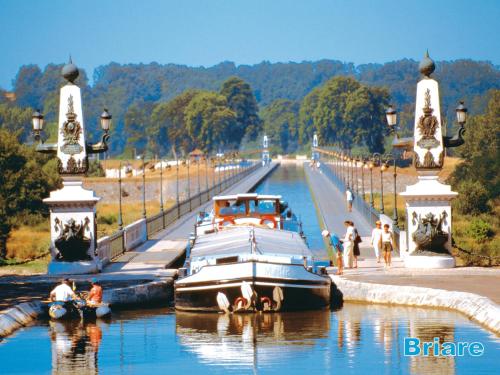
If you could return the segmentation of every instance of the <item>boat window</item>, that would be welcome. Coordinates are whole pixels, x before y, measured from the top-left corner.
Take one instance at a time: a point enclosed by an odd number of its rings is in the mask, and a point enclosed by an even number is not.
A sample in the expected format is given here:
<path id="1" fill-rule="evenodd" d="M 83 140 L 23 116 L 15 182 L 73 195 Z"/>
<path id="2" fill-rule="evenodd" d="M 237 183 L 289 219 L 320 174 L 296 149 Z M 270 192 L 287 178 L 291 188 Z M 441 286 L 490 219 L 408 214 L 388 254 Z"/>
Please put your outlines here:
<path id="1" fill-rule="evenodd" d="M 271 200 L 260 200 L 258 203 L 258 210 L 260 214 L 275 214 L 276 212 L 276 206 L 275 201 Z"/>
<path id="2" fill-rule="evenodd" d="M 253 200 L 251 200 L 248 202 L 249 206 L 249 213 L 252 214 L 257 212 L 257 201 Z"/>
<path id="3" fill-rule="evenodd" d="M 232 201 L 224 201 L 220 203 L 221 208 L 219 210 L 219 214 L 223 216 L 230 215 L 244 215 L 246 210 L 244 201 L 234 202 L 236 201 L 230 202 Z"/>

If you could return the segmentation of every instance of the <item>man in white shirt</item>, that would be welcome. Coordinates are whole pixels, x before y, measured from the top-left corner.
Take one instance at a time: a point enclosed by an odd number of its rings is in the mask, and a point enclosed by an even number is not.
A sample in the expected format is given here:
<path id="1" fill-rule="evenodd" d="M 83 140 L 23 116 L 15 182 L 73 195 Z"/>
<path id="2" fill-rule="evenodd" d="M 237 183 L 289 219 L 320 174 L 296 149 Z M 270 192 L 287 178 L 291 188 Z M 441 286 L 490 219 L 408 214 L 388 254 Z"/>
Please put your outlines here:
<path id="1" fill-rule="evenodd" d="M 382 246 L 382 233 L 383 231 L 381 227 L 381 221 L 376 221 L 376 227 L 372 230 L 371 241 L 371 245 L 373 246 L 376 258 L 377 258 L 377 263 L 380 263 L 380 254 Z"/>
<path id="2" fill-rule="evenodd" d="M 352 205 L 354 198 L 352 191 L 351 192 L 350 188 L 347 188 L 346 193 L 347 206 L 348 212 L 352 212 Z"/>
<path id="3" fill-rule="evenodd" d="M 70 286 L 70 282 L 69 279 L 65 279 L 61 281 L 61 283 L 50 292 L 50 297 L 51 301 L 66 302 L 70 301 L 73 299 L 77 299 L 76 295 Z"/>

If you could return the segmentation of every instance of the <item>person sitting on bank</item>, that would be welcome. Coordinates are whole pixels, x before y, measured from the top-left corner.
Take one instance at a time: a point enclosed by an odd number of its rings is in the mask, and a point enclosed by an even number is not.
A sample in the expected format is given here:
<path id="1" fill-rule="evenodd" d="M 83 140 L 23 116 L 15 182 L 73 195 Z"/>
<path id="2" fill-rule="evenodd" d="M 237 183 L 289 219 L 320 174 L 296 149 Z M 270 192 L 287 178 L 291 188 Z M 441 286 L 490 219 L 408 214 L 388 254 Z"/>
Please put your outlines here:
<path id="1" fill-rule="evenodd" d="M 329 231 L 325 229 L 325 230 L 322 231 L 322 236 L 330 240 L 330 242 L 336 254 L 338 271 L 338 275 L 342 275 L 343 273 L 343 254 L 342 250 L 343 250 L 341 241 L 337 235 L 333 233 L 331 235 Z"/>
<path id="2" fill-rule="evenodd" d="M 89 292 L 87 299 L 87 303 L 91 305 L 97 305 L 103 302 L 102 301 L 103 290 L 98 280 L 94 278 L 91 281 L 92 287 L 90 291 Z"/>
<path id="3" fill-rule="evenodd" d="M 382 249 L 384 253 L 384 257 L 385 265 L 386 269 L 391 267 L 391 253 L 393 250 L 394 245 L 393 234 L 389 229 L 389 224 L 384 224 L 382 235 Z"/>
<path id="4" fill-rule="evenodd" d="M 50 300 L 58 302 L 67 302 L 78 299 L 78 298 L 73 290 L 70 285 L 70 280 L 66 278 L 66 279 L 61 280 L 61 283 L 53 289 L 50 293 Z"/>

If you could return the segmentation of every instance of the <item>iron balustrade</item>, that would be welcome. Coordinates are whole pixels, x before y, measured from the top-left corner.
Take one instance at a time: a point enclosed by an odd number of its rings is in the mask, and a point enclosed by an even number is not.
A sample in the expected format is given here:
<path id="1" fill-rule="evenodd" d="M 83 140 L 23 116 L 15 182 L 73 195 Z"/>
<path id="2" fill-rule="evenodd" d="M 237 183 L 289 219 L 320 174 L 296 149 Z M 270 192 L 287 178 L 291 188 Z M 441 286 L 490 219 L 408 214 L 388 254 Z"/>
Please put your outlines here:
<path id="1" fill-rule="evenodd" d="M 122 230 L 116 232 L 109 236 L 99 239 L 97 252 L 100 259 L 106 258 L 111 260 L 125 253 L 126 249 L 125 239 L 126 234 L 134 236 L 135 233 L 126 233 L 127 231 L 140 232 L 140 227 L 144 225 L 147 232 L 147 239 L 160 231 L 171 225 L 182 216 L 190 212 L 208 201 L 221 192 L 255 171 L 262 166 L 260 162 L 255 164 L 247 167 L 243 167 L 239 172 L 231 173 L 229 176 L 226 172 L 226 178 L 220 179 L 218 183 L 209 188 L 204 190 L 193 196 L 188 196 L 188 198 L 177 203 L 173 206 L 150 217 L 147 217 L 129 225 Z"/>

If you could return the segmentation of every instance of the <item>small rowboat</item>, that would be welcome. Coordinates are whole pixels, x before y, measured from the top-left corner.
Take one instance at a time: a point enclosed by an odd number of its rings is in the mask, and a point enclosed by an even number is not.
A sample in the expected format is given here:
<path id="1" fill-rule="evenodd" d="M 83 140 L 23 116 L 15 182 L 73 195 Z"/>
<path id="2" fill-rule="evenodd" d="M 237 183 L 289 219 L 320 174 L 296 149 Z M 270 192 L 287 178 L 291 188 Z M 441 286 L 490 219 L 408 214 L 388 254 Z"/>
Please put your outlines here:
<path id="1" fill-rule="evenodd" d="M 55 320 L 84 319 L 83 320 L 109 317 L 111 314 L 111 309 L 109 305 L 105 303 L 95 304 L 88 304 L 83 300 L 75 300 L 77 301 L 61 302 L 60 301 L 49 303 L 49 308 L 48 312 L 50 317 Z"/>

